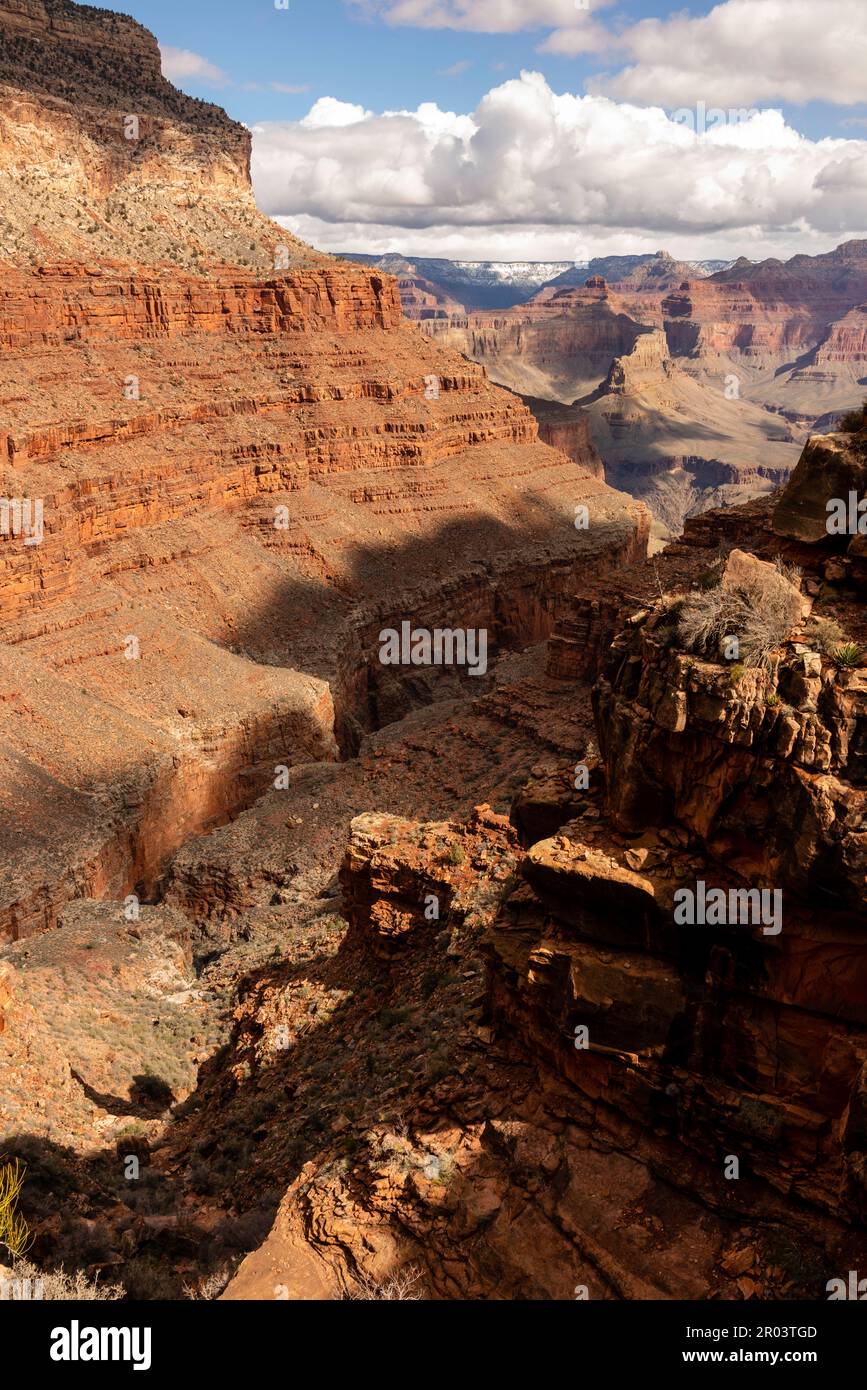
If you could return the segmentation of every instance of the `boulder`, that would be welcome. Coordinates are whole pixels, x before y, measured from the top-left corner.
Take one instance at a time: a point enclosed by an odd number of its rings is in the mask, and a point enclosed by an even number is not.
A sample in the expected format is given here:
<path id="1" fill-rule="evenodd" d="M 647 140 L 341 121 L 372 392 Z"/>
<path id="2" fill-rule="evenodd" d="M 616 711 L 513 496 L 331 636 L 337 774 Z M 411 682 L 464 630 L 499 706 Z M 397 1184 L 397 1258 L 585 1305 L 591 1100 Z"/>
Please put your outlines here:
<path id="1" fill-rule="evenodd" d="M 856 435 L 842 433 L 810 438 L 793 473 L 780 498 L 773 516 L 773 528 L 778 535 L 812 544 L 828 541 L 830 537 L 828 503 L 833 499 L 847 500 L 851 491 L 863 498 L 867 492 L 867 451 L 864 446 L 864 430 Z"/>

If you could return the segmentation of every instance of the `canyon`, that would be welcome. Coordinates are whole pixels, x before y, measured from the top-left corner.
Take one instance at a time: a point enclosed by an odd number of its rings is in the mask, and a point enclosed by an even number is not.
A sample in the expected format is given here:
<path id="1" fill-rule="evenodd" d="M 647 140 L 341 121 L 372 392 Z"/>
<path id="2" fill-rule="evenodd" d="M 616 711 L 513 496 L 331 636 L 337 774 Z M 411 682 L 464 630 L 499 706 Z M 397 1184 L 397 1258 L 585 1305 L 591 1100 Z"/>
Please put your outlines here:
<path id="1" fill-rule="evenodd" d="M 446 342 L 485 366 L 492 379 L 532 399 L 566 406 L 577 422 L 583 415 L 609 482 L 648 504 L 655 518 L 655 535 L 664 541 L 681 533 L 685 519 L 699 511 L 766 495 L 788 477 L 811 430 L 828 432 L 844 412 L 861 404 L 867 379 L 864 330 L 867 307 L 867 243 L 852 240 L 823 255 L 754 263 L 743 258 L 720 268 L 676 262 L 663 251 L 652 257 L 608 257 L 561 272 L 534 292 L 493 308 L 453 304 L 454 287 L 421 278 L 410 261 L 398 279 L 404 310 L 434 341 Z"/>
<path id="2" fill-rule="evenodd" d="M 0 1146 L 27 1166 L 24 1203 L 38 1269 L 75 1271 L 135 1299 L 823 1299 L 827 1281 L 867 1260 L 867 1027 L 865 977 L 867 565 L 860 536 L 831 537 L 820 524 L 832 488 L 865 489 L 866 425 L 797 443 L 804 421 L 771 416 L 749 393 L 722 406 L 708 384 L 725 364 L 758 381 L 778 354 L 805 353 L 825 314 L 825 371 L 857 374 L 858 245 L 825 264 L 827 303 L 806 328 L 769 309 L 763 341 L 722 325 L 741 294 L 754 306 L 802 290 L 811 267 L 757 275 L 740 265 L 683 290 L 679 265 L 628 266 L 631 282 L 548 286 L 518 310 L 453 312 L 437 283 L 314 252 L 257 212 L 249 184 L 249 132 L 163 81 L 155 40 L 130 19 L 59 0 L 0 0 L 0 185 L 7 221 L 0 221 L 0 497 L 19 500 L 19 522 L 0 531 Z M 751 584 L 759 594 L 784 583 L 793 617 L 763 666 L 744 666 L 686 645 L 679 621 L 693 595 Z M 783 928 L 677 925 L 671 909 L 678 887 L 781 891 Z M 487 669 L 381 662 L 383 631 L 485 631 Z M 670 494 L 636 479 L 635 435 Z M 650 559 L 647 497 L 656 508 L 657 541 L 682 531 Z M 26 535 L 24 501 L 39 500 L 44 534 Z M 741 432 L 750 448 L 702 447 Z"/>

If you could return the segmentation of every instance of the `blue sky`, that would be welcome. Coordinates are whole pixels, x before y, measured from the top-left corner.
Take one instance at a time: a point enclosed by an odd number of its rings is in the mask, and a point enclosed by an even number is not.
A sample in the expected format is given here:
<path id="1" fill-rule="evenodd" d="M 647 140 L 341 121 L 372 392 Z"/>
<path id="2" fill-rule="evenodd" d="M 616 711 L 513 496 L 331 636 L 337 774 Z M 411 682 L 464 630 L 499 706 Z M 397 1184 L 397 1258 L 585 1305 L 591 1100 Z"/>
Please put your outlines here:
<path id="1" fill-rule="evenodd" d="M 650 0 L 404 0 L 290 0 L 286 10 L 267 0 L 130 0 L 110 7 L 131 14 L 155 33 L 165 50 L 165 70 L 184 91 L 218 102 L 254 130 L 254 178 L 261 206 L 325 249 L 392 250 L 517 258 L 560 258 L 661 246 L 697 254 L 779 254 L 824 249 L 867 228 L 867 0 L 739 0 L 671 6 Z M 701 127 L 701 109 L 745 113 L 711 136 Z M 692 144 L 670 140 L 671 113 L 691 127 Z M 616 178 L 634 181 L 634 206 L 627 205 Z M 543 85 L 521 82 L 522 69 L 539 75 Z M 344 208 L 334 194 L 341 185 L 347 190 Z M 660 201 L 660 187 L 671 204 L 668 216 Z M 747 106 L 758 118 L 744 125 Z"/>
<path id="2" fill-rule="evenodd" d="M 161 43 L 201 55 L 228 76 L 230 84 L 188 77 L 177 83 L 191 94 L 220 102 L 234 117 L 247 123 L 299 119 L 317 97 L 329 95 L 376 110 L 411 107 L 434 99 L 442 107 L 471 112 L 490 86 L 528 66 L 542 71 L 557 90 L 583 91 L 584 80 L 601 68 L 596 53 L 567 57 L 538 51 L 551 26 L 540 26 L 516 33 L 483 33 L 386 24 L 363 15 L 343 0 L 289 0 L 289 10 L 276 10 L 272 0 L 132 0 L 103 7 L 131 14 L 153 32 Z M 852 111 L 822 102 L 795 103 L 776 101 L 796 129 L 812 137 L 844 132 L 840 124 Z M 707 15 L 713 4 L 668 5 L 655 0 L 630 0 L 596 12 L 616 31 L 641 20 L 686 11 L 695 16 Z M 270 83 L 306 89 L 296 94 L 272 90 Z M 856 109 L 867 118 L 867 79 L 865 75 L 865 101 Z M 244 84 L 258 84 L 260 90 L 245 90 Z"/>

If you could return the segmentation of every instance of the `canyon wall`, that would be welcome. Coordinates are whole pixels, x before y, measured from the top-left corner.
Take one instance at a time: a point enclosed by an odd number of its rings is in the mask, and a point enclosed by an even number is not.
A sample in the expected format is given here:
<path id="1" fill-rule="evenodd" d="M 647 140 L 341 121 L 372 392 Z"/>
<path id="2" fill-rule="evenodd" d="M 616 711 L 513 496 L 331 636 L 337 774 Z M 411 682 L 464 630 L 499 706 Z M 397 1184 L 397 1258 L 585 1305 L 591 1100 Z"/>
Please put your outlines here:
<path id="1" fill-rule="evenodd" d="M 33 266 L 64 259 L 141 264 L 171 263 L 192 269 L 212 263 L 273 267 L 278 246 L 294 261 L 314 259 L 316 254 L 257 212 L 249 181 L 251 133 L 218 107 L 184 95 L 162 76 L 160 53 L 154 36 L 127 16 L 62 0 L 1 0 L 0 19 L 0 262 Z"/>
<path id="2" fill-rule="evenodd" d="M 0 654 L 0 723 L 4 761 L 0 935 L 18 937 L 53 926 L 67 898 L 156 894 L 168 858 L 193 834 L 236 815 L 294 764 L 350 755 L 367 729 L 454 690 L 460 671 L 384 667 L 379 660 L 379 631 L 408 619 L 436 626 L 488 628 L 492 665 L 504 651 L 547 635 L 583 568 L 622 564 L 641 551 L 648 527 L 643 513 L 584 466 L 543 444 L 529 409 L 489 382 L 483 368 L 430 340 L 402 318 L 396 282 L 376 270 L 320 257 L 256 212 L 248 176 L 249 134 L 217 109 L 184 97 L 160 77 L 156 40 L 130 20 L 56 0 L 0 4 L 0 177 L 8 219 L 0 224 Z M 593 514 L 589 536 L 573 526 L 579 503 Z M 140 114 L 137 138 L 125 138 L 123 113 Z M 48 825 L 42 809 L 48 786 L 58 806 Z"/>
<path id="3" fill-rule="evenodd" d="M 864 302 L 867 297 L 867 242 L 852 241 L 825 255 L 753 264 L 743 259 L 707 278 L 661 253 L 636 270 L 610 263 L 615 280 L 567 271 L 525 303 L 508 311 L 467 313 L 442 306 L 422 327 L 484 364 L 495 379 L 538 400 L 587 407 L 593 443 L 603 459 L 607 480 L 649 504 L 661 539 L 681 533 L 685 520 L 700 510 L 745 502 L 786 479 L 810 430 L 831 428 L 842 412 L 861 403 L 867 379 L 864 363 Z"/>

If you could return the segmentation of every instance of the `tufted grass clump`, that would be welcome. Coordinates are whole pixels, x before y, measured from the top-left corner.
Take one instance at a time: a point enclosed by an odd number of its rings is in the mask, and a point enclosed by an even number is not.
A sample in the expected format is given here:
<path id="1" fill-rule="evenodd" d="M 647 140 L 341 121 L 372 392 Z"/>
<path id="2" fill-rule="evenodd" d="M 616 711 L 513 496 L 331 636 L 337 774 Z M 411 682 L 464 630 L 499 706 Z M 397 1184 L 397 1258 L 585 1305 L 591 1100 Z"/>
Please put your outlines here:
<path id="1" fill-rule="evenodd" d="M 847 642 L 837 648 L 833 655 L 834 660 L 838 667 L 851 669 L 859 666 L 861 658 L 861 650 L 857 643 Z"/>

